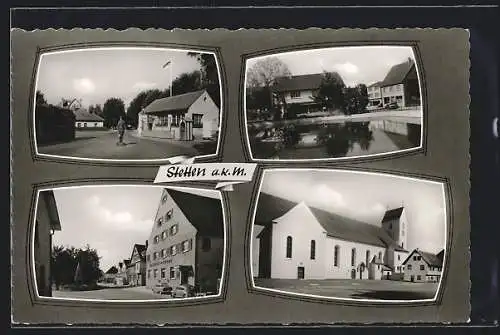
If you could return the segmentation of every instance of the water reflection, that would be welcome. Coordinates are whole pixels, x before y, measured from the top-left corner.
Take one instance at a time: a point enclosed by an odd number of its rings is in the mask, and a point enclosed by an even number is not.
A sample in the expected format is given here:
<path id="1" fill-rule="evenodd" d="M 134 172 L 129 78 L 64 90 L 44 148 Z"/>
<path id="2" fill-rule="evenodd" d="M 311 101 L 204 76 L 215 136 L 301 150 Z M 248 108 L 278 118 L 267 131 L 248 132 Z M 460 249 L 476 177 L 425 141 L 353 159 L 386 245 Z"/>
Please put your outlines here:
<path id="1" fill-rule="evenodd" d="M 270 127 L 262 130 L 249 125 L 250 144 L 254 158 L 261 159 L 305 159 L 345 157 L 349 155 L 366 154 L 381 152 L 387 152 L 419 146 L 420 140 L 420 126 L 407 123 L 388 123 L 383 121 L 369 122 L 352 122 L 325 124 L 296 125 L 292 124 L 280 127 Z"/>

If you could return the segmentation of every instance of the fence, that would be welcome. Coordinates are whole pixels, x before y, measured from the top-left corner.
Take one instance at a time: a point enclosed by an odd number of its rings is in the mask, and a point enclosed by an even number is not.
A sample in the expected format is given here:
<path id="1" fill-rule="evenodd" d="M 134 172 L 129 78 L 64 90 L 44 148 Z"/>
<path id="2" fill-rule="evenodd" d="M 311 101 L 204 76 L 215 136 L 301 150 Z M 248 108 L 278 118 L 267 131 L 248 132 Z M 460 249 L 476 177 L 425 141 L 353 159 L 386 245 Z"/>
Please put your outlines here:
<path id="1" fill-rule="evenodd" d="M 43 145 L 61 142 L 71 141 L 75 139 L 75 116 L 72 111 L 52 105 L 37 105 L 35 111 L 35 120 L 37 145 Z"/>

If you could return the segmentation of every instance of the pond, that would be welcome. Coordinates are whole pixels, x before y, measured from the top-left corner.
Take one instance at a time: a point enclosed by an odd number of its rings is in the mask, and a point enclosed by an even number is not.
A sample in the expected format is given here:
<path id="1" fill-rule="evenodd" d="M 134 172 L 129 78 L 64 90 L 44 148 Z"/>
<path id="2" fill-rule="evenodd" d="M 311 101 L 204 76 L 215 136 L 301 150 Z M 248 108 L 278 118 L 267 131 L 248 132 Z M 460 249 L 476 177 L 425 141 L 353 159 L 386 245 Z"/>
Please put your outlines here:
<path id="1" fill-rule="evenodd" d="M 421 126 L 417 124 L 384 120 L 362 122 L 343 122 L 328 124 L 318 124 L 296 125 L 292 124 L 284 126 L 270 127 L 259 130 L 249 127 L 249 137 L 253 158 L 258 159 L 317 159 L 359 156 L 384 153 L 419 147 L 421 139 Z"/>

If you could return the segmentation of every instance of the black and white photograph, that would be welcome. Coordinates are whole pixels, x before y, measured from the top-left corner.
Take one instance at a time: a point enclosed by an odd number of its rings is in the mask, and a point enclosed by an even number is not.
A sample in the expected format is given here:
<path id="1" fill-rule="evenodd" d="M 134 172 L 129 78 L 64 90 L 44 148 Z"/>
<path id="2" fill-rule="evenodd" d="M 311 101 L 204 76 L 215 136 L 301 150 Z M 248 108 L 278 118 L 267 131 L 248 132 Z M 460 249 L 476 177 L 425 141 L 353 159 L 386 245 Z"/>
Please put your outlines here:
<path id="1" fill-rule="evenodd" d="M 36 149 L 38 155 L 89 160 L 125 160 L 129 161 L 162 160 L 177 156 L 198 157 L 214 155 L 218 152 L 221 115 L 221 92 L 218 62 L 214 53 L 149 47 L 96 47 L 83 49 L 74 49 L 42 53 L 38 65 L 34 114 Z"/>
<path id="2" fill-rule="evenodd" d="M 253 283 L 254 288 L 296 295 L 347 300 L 416 301 L 432 301 L 437 297 L 446 257 L 446 205 L 444 183 L 376 173 L 312 169 L 271 169 L 264 172 L 254 215 L 250 247 Z"/>
<path id="3" fill-rule="evenodd" d="M 58 299 L 120 301 L 198 299 L 220 295 L 225 255 L 225 226 L 220 191 L 188 188 L 166 188 L 155 186 L 115 185 L 110 186 L 83 186 L 58 188 L 39 191 L 32 247 L 35 280 L 38 296 Z"/>
<path id="4" fill-rule="evenodd" d="M 259 160 L 316 160 L 379 155 L 422 148 L 422 122 L 423 116 L 421 87 L 415 54 L 411 46 L 349 46 L 286 52 L 250 58 L 246 62 L 245 87 L 245 106 L 247 137 L 252 159 Z"/>

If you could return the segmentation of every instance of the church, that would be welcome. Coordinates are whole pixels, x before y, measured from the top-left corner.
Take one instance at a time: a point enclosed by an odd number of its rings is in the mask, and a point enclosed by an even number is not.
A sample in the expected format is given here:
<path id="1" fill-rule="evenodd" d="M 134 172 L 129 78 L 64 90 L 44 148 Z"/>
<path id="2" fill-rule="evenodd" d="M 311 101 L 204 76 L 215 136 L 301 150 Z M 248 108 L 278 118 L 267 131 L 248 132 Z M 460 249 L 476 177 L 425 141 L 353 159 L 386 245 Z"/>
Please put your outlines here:
<path id="1" fill-rule="evenodd" d="M 260 193 L 255 215 L 252 240 L 252 269 L 254 277 L 280 279 L 403 279 L 404 271 L 403 264 L 409 253 L 406 249 L 407 243 L 407 220 L 404 206 L 385 211 L 380 226 L 374 225 L 344 217 L 327 211 L 309 206 L 304 202 L 297 203 L 265 193 Z"/>

